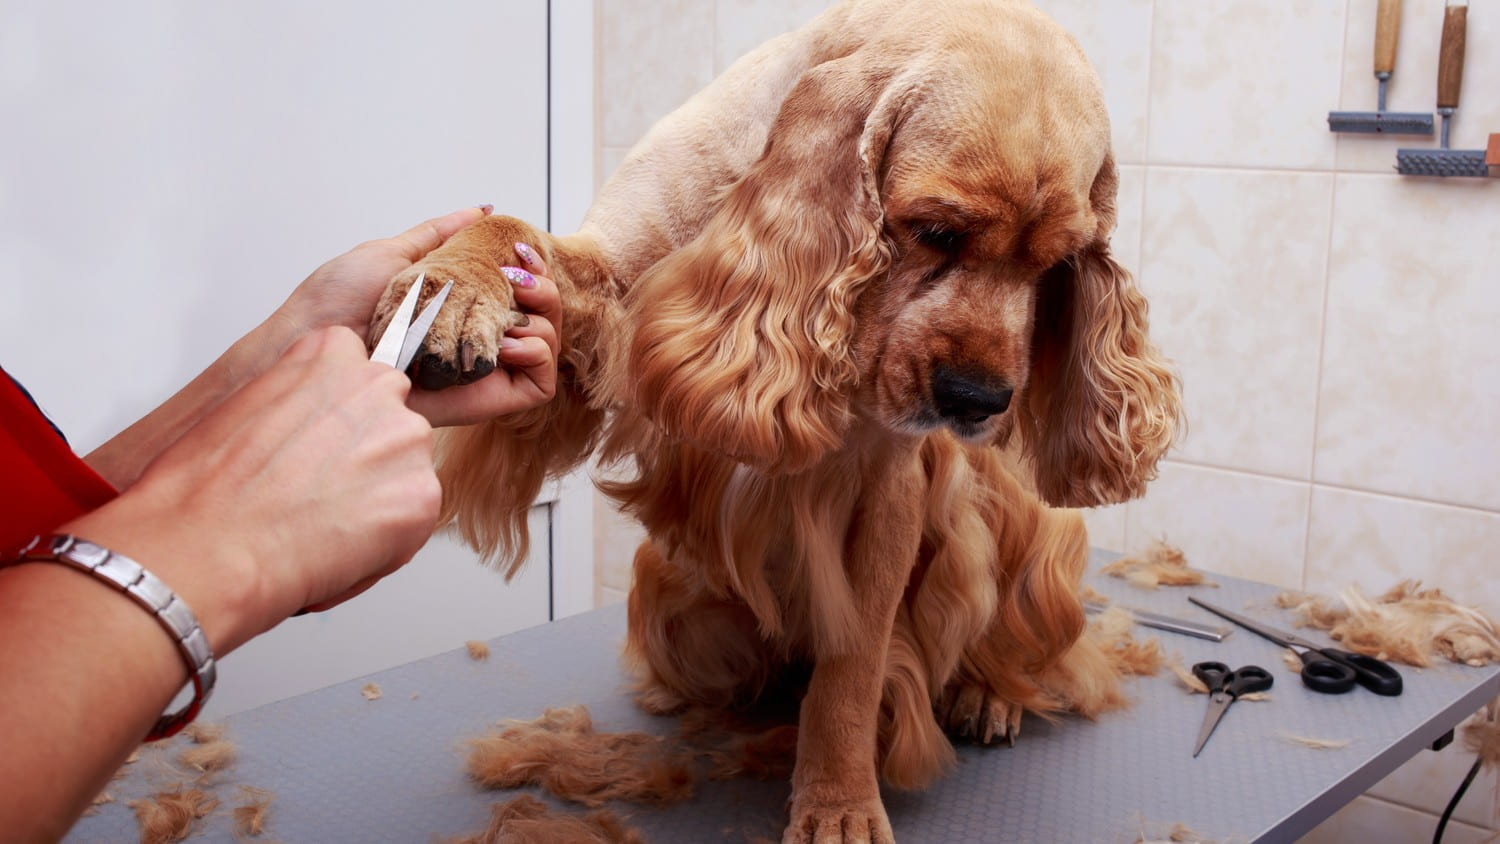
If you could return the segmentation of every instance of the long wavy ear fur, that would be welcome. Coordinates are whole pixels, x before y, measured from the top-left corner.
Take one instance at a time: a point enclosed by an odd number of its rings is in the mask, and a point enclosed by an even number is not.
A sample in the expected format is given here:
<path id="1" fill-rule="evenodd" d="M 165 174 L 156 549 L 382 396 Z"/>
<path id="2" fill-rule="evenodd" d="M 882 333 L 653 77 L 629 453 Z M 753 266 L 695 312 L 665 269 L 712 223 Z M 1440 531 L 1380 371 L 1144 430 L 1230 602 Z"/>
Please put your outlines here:
<path id="1" fill-rule="evenodd" d="M 854 302 L 867 281 L 890 265 L 876 176 L 904 95 L 865 59 L 852 56 L 822 64 L 804 74 L 782 105 L 761 158 L 726 194 L 718 210 L 695 239 L 647 270 L 630 290 L 620 352 L 610 357 L 609 395 L 647 415 L 667 437 L 723 453 L 768 473 L 803 470 L 839 444 L 850 419 L 848 400 L 856 375 L 849 353 Z"/>
<path id="2" fill-rule="evenodd" d="M 1050 272 L 1042 283 L 1033 335 L 1032 373 L 1018 421 L 1032 463 L 1039 495 L 1055 506 L 1091 506 L 1122 501 L 1139 496 L 1156 473 L 1156 464 L 1170 444 L 1181 415 L 1179 380 L 1148 338 L 1147 303 L 1131 276 L 1109 254 L 1106 234 L 1113 228 L 1117 180 L 1113 158 L 1106 158 L 1090 195 L 1100 221 L 1100 237 L 1094 244 Z"/>

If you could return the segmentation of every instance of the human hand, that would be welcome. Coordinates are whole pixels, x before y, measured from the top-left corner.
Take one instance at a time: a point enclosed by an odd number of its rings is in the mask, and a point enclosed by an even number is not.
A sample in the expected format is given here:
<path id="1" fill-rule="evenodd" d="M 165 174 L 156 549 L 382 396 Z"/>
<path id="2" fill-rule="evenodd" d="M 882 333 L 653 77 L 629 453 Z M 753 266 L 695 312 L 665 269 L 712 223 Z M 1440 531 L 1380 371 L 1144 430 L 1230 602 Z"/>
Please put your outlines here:
<path id="1" fill-rule="evenodd" d="M 494 374 L 469 384 L 439 392 L 413 389 L 408 403 L 436 426 L 468 424 L 536 406 L 551 398 L 555 390 L 561 316 L 561 307 L 555 283 L 547 275 L 547 267 L 534 256 L 524 267 L 536 282 L 534 288 L 514 284 L 515 303 L 527 312 L 529 324 L 514 326 L 504 334 L 516 343 L 502 342 L 496 353 Z M 281 326 L 280 337 L 298 337 L 315 328 L 339 325 L 364 334 L 379 298 L 393 277 L 406 270 L 454 234 L 489 214 L 489 206 L 460 210 L 422 223 L 395 237 L 366 242 L 322 265 L 300 285 L 267 323 Z"/>
<path id="2" fill-rule="evenodd" d="M 431 426 L 404 404 L 412 385 L 403 374 L 368 360 L 363 340 L 346 328 L 316 330 L 295 344 L 279 362 L 217 407 L 156 460 L 126 494 L 68 526 L 69 531 L 132 556 L 163 579 L 195 609 L 216 652 L 224 653 L 303 607 L 323 608 L 359 591 L 408 562 L 435 528 L 442 493 L 432 467 Z"/>

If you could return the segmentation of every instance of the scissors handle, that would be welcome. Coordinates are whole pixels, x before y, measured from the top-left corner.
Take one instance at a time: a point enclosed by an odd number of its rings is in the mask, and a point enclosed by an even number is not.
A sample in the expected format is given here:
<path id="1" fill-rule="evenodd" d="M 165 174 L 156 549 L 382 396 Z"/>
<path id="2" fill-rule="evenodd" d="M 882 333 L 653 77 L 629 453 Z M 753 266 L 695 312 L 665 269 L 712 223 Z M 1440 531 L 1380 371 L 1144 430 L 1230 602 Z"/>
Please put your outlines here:
<path id="1" fill-rule="evenodd" d="M 1224 662 L 1206 661 L 1195 664 L 1192 669 L 1192 673 L 1207 685 L 1211 694 L 1223 691 L 1236 699 L 1244 694 L 1266 690 L 1272 687 L 1275 679 L 1269 672 L 1259 666 L 1249 665 L 1232 671 Z"/>
<path id="2" fill-rule="evenodd" d="M 1252 665 L 1247 665 L 1235 670 L 1225 684 L 1225 691 L 1237 698 L 1248 693 L 1264 691 L 1270 689 L 1274 683 L 1274 678 L 1268 671 L 1261 667 Z"/>
<path id="3" fill-rule="evenodd" d="M 1192 673 L 1208 687 L 1210 694 L 1223 690 L 1226 680 L 1232 672 L 1227 664 L 1215 661 L 1204 661 L 1192 665 Z"/>
<path id="4" fill-rule="evenodd" d="M 1325 694 L 1343 694 L 1354 688 L 1357 676 L 1354 670 L 1349 666 L 1325 656 L 1320 649 L 1302 651 L 1299 655 L 1303 663 L 1301 677 L 1304 685 L 1311 690 Z"/>
<path id="5" fill-rule="evenodd" d="M 1320 648 L 1317 652 L 1325 658 L 1346 668 L 1353 673 L 1355 682 L 1376 694 L 1386 696 L 1399 696 L 1403 690 L 1403 678 L 1396 669 L 1386 662 L 1377 658 L 1333 648 Z M 1304 682 L 1307 668 L 1306 655 L 1304 655 Z"/>

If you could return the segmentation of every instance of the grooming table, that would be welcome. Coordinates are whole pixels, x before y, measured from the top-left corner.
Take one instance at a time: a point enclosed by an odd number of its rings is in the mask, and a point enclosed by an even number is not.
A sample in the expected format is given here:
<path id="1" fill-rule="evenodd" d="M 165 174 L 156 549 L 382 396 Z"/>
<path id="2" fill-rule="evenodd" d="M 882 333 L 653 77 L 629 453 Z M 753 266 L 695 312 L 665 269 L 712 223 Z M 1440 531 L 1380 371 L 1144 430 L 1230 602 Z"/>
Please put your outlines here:
<path id="1" fill-rule="evenodd" d="M 1401 666 L 1406 692 L 1387 699 L 1362 690 L 1331 696 L 1312 693 L 1283 665 L 1279 647 L 1238 628 L 1222 644 L 1137 627 L 1137 637 L 1156 636 L 1187 665 L 1206 659 L 1265 666 L 1276 678 L 1270 701 L 1235 703 L 1197 760 L 1190 755 L 1206 706 L 1206 697 L 1186 693 L 1169 671 L 1128 681 L 1134 706 L 1092 722 L 1067 717 L 1054 724 L 1027 717 L 1015 747 L 959 747 L 957 768 L 922 793 L 886 792 L 885 801 L 899 842 L 1135 842 L 1142 832 L 1156 839 L 1178 821 L 1210 839 L 1291 842 L 1443 735 L 1500 691 L 1500 667 L 1472 668 L 1444 663 L 1424 670 Z M 619 658 L 626 621 L 618 605 L 494 639 L 488 662 L 472 661 L 463 648 L 225 718 L 241 756 L 213 788 L 224 803 L 189 841 L 234 841 L 228 816 L 242 783 L 274 791 L 266 838 L 288 842 L 427 842 L 484 829 L 491 805 L 513 794 L 480 790 L 464 776 L 465 739 L 482 734 L 499 719 L 537 717 L 545 707 L 586 703 L 598 730 L 673 732 L 675 720 L 647 716 L 632 704 Z M 658 811 L 624 803 L 611 806 L 651 842 L 779 841 L 790 786 L 784 781 L 704 782 L 695 800 Z M 1212 574 L 1218 587 L 1137 588 L 1119 579 L 1090 575 L 1089 583 L 1119 604 L 1215 623 L 1220 619 L 1186 602 L 1189 593 L 1290 630 L 1291 614 L 1272 607 L 1275 587 Z M 149 750 L 109 790 L 117 799 L 75 826 L 67 842 L 123 842 L 138 837 L 133 813 L 123 804 L 173 780 Z M 1354 741 L 1342 750 L 1316 750 L 1286 742 L 1280 733 Z M 360 694 L 366 682 L 377 683 L 383 696 L 372 702 Z M 164 746 L 169 758 L 186 745 L 180 736 Z M 1095 566 L 1116 556 L 1095 551 Z"/>

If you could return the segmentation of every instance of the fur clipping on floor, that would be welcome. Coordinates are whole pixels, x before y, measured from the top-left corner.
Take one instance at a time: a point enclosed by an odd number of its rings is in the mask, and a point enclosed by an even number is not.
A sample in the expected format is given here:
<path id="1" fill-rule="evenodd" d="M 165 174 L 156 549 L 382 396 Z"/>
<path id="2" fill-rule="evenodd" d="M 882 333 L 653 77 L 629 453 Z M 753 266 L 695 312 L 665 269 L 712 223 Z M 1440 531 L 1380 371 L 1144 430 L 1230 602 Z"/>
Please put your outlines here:
<path id="1" fill-rule="evenodd" d="M 1134 618 L 1129 611 L 1118 607 L 1112 607 L 1099 614 L 1088 626 L 1087 635 L 1104 650 L 1114 665 L 1125 675 L 1155 675 L 1166 662 L 1158 640 L 1154 637 L 1139 641 L 1133 637 Z"/>
<path id="2" fill-rule="evenodd" d="M 192 832 L 197 821 L 214 811 L 220 803 L 217 797 L 202 789 L 177 787 L 173 790 L 156 793 L 147 798 L 126 804 L 135 812 L 141 835 L 141 844 L 167 844 L 184 840 Z"/>
<path id="3" fill-rule="evenodd" d="M 240 838 L 258 837 L 264 834 L 269 810 L 274 794 L 266 789 L 243 785 L 239 789 L 240 799 L 244 801 L 232 809 L 235 834 Z"/>
<path id="4" fill-rule="evenodd" d="M 1336 750 L 1345 748 L 1353 743 L 1353 739 L 1328 739 L 1298 735 L 1284 731 L 1277 732 L 1277 737 L 1286 742 L 1308 748 L 1323 750 Z"/>
<path id="5" fill-rule="evenodd" d="M 664 738 L 642 732 L 596 733 L 586 707 L 577 705 L 564 708 L 548 708 L 537 721 L 507 721 L 498 732 L 472 740 L 466 770 L 473 779 L 490 788 L 511 788 L 536 784 L 558 797 L 595 808 L 615 798 L 665 806 L 691 797 L 695 782 L 691 755 L 668 743 Z"/>
<path id="6" fill-rule="evenodd" d="M 1124 556 L 1099 569 L 1104 574 L 1124 579 L 1133 584 L 1143 588 L 1154 589 L 1161 585 L 1175 586 L 1192 585 L 1217 586 L 1206 580 L 1201 572 L 1188 568 L 1185 556 L 1181 550 L 1157 539 L 1144 553 Z"/>
<path id="7" fill-rule="evenodd" d="M 372 682 L 368 682 L 362 687 L 361 692 L 364 698 L 371 701 L 377 700 L 382 697 L 382 691 L 378 685 Z"/>
<path id="8" fill-rule="evenodd" d="M 1111 599 L 1099 592 L 1087 583 L 1080 584 L 1079 596 L 1082 601 L 1107 606 L 1112 603 Z"/>
<path id="9" fill-rule="evenodd" d="M 1304 666 L 1299 654 L 1293 649 L 1287 648 L 1283 650 L 1281 655 L 1284 666 L 1290 671 L 1294 673 L 1300 674 Z"/>
<path id="10" fill-rule="evenodd" d="M 469 657 L 473 660 L 478 661 L 484 661 L 488 659 L 490 655 L 490 651 L 489 647 L 485 642 L 476 640 L 471 640 L 466 642 L 466 646 Z"/>
<path id="11" fill-rule="evenodd" d="M 480 833 L 453 839 L 449 844 L 644 844 L 638 831 L 628 827 L 614 814 L 606 810 L 594 811 L 583 817 L 556 812 L 535 797 L 523 794 L 505 803 L 493 804 L 490 824 Z"/>
<path id="12" fill-rule="evenodd" d="M 1351 651 L 1424 668 L 1437 657 L 1478 667 L 1500 660 L 1500 625 L 1480 610 L 1458 604 L 1438 589 L 1422 589 L 1419 580 L 1404 580 L 1373 601 L 1351 585 L 1341 593 L 1342 608 L 1326 597 L 1294 592 L 1282 592 L 1276 596 L 1276 605 L 1298 612 L 1297 624 L 1324 630 Z"/>

